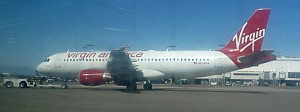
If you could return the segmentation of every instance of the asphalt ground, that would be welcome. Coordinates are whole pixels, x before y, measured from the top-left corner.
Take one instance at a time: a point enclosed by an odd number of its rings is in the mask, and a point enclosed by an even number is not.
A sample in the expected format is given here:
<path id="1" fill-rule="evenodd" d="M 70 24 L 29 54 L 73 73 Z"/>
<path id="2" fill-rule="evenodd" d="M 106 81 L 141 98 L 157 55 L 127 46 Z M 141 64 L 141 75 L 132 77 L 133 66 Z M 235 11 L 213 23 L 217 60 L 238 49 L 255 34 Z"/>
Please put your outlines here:
<path id="1" fill-rule="evenodd" d="M 98 87 L 84 87 L 77 85 L 72 85 L 69 89 L 51 88 L 28 88 L 24 89 L 20 88 L 12 88 L 8 89 L 0 86 L 0 112 L 300 112 L 300 88 L 276 87 L 229 87 L 207 86 L 189 85 L 191 86 L 165 85 L 154 85 L 154 90 L 140 90 L 136 92 L 130 92 L 123 90 L 126 88 L 112 85 L 106 85 Z"/>

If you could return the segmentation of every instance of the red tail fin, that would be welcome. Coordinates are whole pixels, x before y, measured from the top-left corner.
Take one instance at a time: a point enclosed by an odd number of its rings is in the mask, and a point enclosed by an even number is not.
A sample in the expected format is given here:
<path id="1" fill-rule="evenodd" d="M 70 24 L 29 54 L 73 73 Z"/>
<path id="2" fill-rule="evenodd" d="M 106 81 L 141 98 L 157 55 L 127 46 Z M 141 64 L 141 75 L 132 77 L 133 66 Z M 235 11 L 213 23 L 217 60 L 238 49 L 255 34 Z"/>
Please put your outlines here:
<path id="1" fill-rule="evenodd" d="M 237 64 L 239 63 L 238 58 L 246 56 L 256 52 L 259 52 L 261 49 L 267 26 L 268 20 L 270 13 L 271 10 L 269 9 L 257 9 L 254 13 L 249 19 L 242 27 L 234 36 L 232 39 L 224 48 L 220 49 L 220 51 L 227 55 L 233 61 Z"/>

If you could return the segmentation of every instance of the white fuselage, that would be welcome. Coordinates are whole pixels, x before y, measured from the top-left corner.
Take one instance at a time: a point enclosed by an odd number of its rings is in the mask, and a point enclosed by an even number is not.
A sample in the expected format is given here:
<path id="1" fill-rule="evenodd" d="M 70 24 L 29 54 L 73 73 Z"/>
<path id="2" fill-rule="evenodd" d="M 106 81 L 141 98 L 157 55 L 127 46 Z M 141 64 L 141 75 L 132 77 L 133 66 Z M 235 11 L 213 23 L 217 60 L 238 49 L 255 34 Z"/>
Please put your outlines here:
<path id="1" fill-rule="evenodd" d="M 109 68 L 112 76 L 117 80 L 116 76 L 124 76 L 118 81 L 121 83 L 125 81 L 129 84 L 124 84 L 129 88 L 136 88 L 132 82 L 142 77 L 142 80 L 152 80 L 149 78 L 162 78 L 161 76 L 168 78 L 179 78 L 184 77 L 191 78 L 199 76 L 204 76 L 223 73 L 265 62 L 275 59 L 271 52 L 264 51 L 260 51 L 267 26 L 267 25 L 271 9 L 257 9 L 254 13 L 229 42 L 228 44 L 218 51 L 127 51 L 129 46 L 123 47 L 124 51 L 128 53 L 130 59 L 133 60 L 132 63 L 124 63 L 128 65 L 117 65 L 123 61 L 122 55 L 114 64 L 110 63 Z M 37 67 L 37 73 L 44 75 L 64 77 L 77 78 L 81 71 L 91 69 L 100 69 L 103 71 L 108 71 L 106 67 L 108 62 L 114 62 L 109 58 L 110 54 L 110 51 L 106 51 L 102 52 L 67 52 L 55 54 L 49 57 Z M 115 55 L 111 57 L 118 59 Z M 118 50 L 122 53 L 121 49 Z M 112 51 L 118 51 L 117 49 Z M 127 62 L 130 60 L 124 60 Z M 113 71 L 112 69 L 118 69 Z"/>
<path id="2" fill-rule="evenodd" d="M 129 51 L 129 56 L 133 62 L 134 67 L 138 69 L 144 69 L 153 70 L 161 72 L 165 74 L 165 78 L 174 78 L 172 77 L 181 78 L 185 77 L 190 78 L 200 76 L 204 76 L 222 73 L 227 72 L 238 69 L 238 68 L 226 55 L 221 52 L 217 51 Z M 106 66 L 109 59 L 110 51 L 105 51 L 103 52 L 66 52 L 55 54 L 49 57 L 36 68 L 38 72 L 43 75 L 64 77 L 77 78 L 80 71 L 88 69 L 101 69 L 106 70 Z"/>

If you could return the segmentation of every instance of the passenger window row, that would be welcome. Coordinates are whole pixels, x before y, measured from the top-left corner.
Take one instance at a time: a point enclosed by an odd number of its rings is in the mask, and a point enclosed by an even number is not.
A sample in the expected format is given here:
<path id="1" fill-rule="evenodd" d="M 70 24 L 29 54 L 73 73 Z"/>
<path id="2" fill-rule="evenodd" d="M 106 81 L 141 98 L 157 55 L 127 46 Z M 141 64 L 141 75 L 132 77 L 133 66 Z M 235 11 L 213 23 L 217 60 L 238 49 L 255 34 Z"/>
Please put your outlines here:
<path id="1" fill-rule="evenodd" d="M 135 60 L 138 61 L 209 61 L 209 59 L 195 58 L 150 58 L 152 59 L 148 58 L 139 58 Z"/>
<path id="2" fill-rule="evenodd" d="M 63 59 L 63 61 L 107 61 L 107 59 Z"/>
<path id="3" fill-rule="evenodd" d="M 197 58 L 150 58 L 152 59 L 148 58 L 137 58 L 139 59 L 134 59 L 132 60 L 141 61 L 209 61 L 209 59 Z M 107 59 L 63 59 L 63 61 L 107 61 Z"/>

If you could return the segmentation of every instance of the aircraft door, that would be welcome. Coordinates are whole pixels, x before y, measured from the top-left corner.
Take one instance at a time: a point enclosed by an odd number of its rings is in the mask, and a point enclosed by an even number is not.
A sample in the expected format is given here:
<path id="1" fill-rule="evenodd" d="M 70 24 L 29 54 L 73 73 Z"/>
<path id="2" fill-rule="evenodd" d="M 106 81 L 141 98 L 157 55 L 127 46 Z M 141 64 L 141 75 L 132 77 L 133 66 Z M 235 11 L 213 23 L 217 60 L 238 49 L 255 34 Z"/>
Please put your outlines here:
<path id="1" fill-rule="evenodd" d="M 61 59 L 57 58 L 54 63 L 54 69 L 61 69 L 62 68 L 61 65 Z"/>

